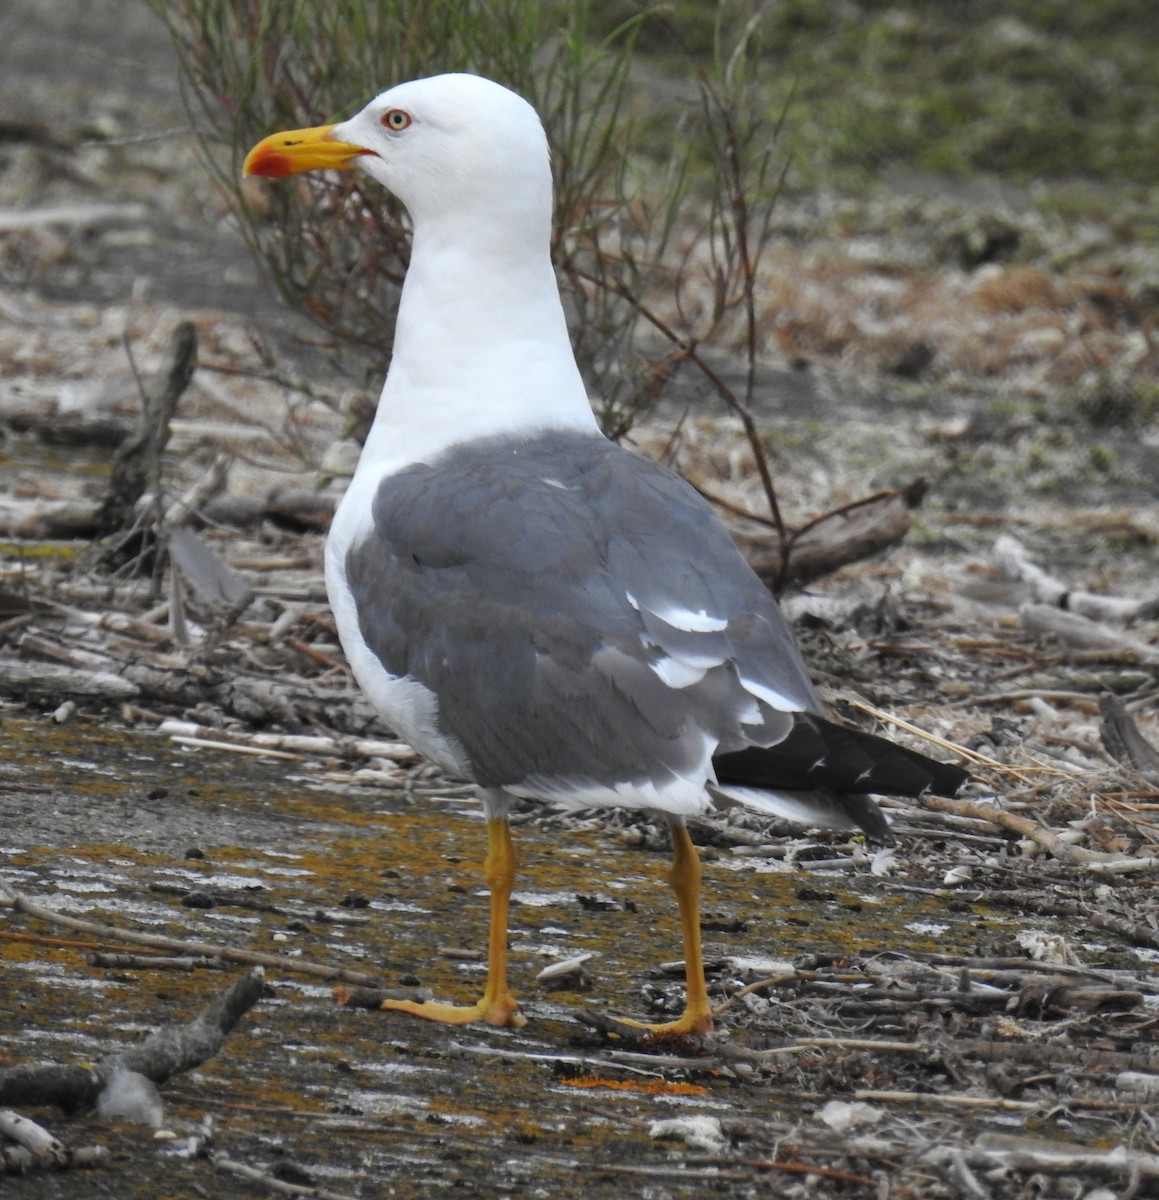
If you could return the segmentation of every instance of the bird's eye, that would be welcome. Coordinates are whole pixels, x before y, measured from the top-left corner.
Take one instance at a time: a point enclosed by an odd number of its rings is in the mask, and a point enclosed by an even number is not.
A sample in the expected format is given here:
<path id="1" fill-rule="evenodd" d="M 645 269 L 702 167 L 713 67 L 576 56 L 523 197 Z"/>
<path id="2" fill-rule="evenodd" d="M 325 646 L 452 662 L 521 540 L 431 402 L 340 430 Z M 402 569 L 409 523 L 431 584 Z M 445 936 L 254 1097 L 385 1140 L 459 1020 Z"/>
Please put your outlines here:
<path id="1" fill-rule="evenodd" d="M 397 132 L 404 130 L 411 124 L 411 117 L 406 111 L 399 109 L 390 109 L 381 118 L 381 124 L 390 131 Z"/>

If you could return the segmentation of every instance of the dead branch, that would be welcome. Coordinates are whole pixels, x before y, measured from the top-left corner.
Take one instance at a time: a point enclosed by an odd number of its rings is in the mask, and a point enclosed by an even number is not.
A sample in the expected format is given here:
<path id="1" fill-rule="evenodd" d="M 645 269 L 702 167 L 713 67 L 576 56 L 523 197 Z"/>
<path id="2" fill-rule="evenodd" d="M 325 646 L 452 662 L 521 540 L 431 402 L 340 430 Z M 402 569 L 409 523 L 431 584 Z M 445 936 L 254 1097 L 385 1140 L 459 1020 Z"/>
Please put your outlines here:
<path id="1" fill-rule="evenodd" d="M 186 525 L 196 513 L 200 511 L 214 499 L 223 493 L 227 485 L 232 458 L 224 452 L 218 452 L 198 480 L 170 505 L 164 512 L 163 524 L 171 529 Z"/>
<path id="2" fill-rule="evenodd" d="M 1053 1012 L 1074 1011 L 1085 1012 L 1108 1011 L 1130 1012 L 1143 1004 L 1143 994 L 1137 991 L 1108 988 L 1052 986 L 1045 983 L 1036 986 L 1024 987 L 1018 997 L 1015 1012 Z"/>
<path id="3" fill-rule="evenodd" d="M 17 231 L 59 225 L 87 228 L 113 223 L 118 224 L 142 225 L 151 217 L 151 210 L 145 204 L 133 203 L 85 202 L 48 205 L 18 210 L 8 209 L 0 213 L 0 233 L 9 233 Z"/>
<path id="4" fill-rule="evenodd" d="M 1018 891 L 990 893 L 987 898 L 988 903 L 1011 907 L 1021 912 L 1031 911 L 1045 916 L 1078 918 L 1094 926 L 1114 933 L 1133 944 L 1159 949 L 1159 931 L 1142 922 L 1135 922 L 1092 904 L 1074 900 L 1047 897 L 1034 892 Z M 1156 865 L 1157 859 L 1141 860 L 1151 867 Z"/>
<path id="5" fill-rule="evenodd" d="M 872 961 L 880 960 L 906 966 L 911 962 L 923 964 L 940 976 L 947 970 L 959 972 L 966 968 L 969 978 L 993 982 L 1006 982 L 1021 986 L 1027 975 L 1047 974 L 1070 978 L 1081 978 L 1104 983 L 1135 982 L 1136 977 L 1128 973 L 1097 969 L 1056 962 L 1045 962 L 1018 957 L 966 957 L 929 951 L 910 950 L 903 954 L 897 951 L 881 950 L 865 956 Z M 1026 894 L 1022 892 L 986 892 L 987 900 L 996 895 L 1018 897 L 1010 902 L 1016 908 Z"/>
<path id="6" fill-rule="evenodd" d="M 191 972 L 198 968 L 219 969 L 224 965 L 218 960 L 185 956 L 180 957 L 157 955 L 94 952 L 86 956 L 86 961 L 91 966 L 99 968 L 117 970 L 169 970 Z"/>
<path id="7" fill-rule="evenodd" d="M 1093 652 L 1127 656 L 1133 660 L 1152 663 L 1159 662 L 1159 648 L 1139 639 L 1109 628 L 1087 617 L 1042 604 L 1025 604 L 1019 610 L 1023 625 L 1033 633 L 1055 637 L 1068 646 Z"/>
<path id="8" fill-rule="evenodd" d="M 1122 764 L 1135 770 L 1149 782 L 1159 786 L 1159 752 L 1143 735 L 1121 701 L 1111 694 L 1101 695 L 1098 702 L 1102 720 L 1101 730 L 1103 743 L 1110 754 Z"/>
<path id="9" fill-rule="evenodd" d="M 292 755 L 305 755 L 347 758 L 380 758 L 408 764 L 418 762 L 420 757 L 414 749 L 404 742 L 354 738 L 345 739 L 315 735 L 300 735 L 216 729 L 181 720 L 167 720 L 158 727 L 157 732 L 178 741 L 182 739 L 208 739 L 263 751 L 269 750 Z"/>
<path id="10" fill-rule="evenodd" d="M 1002 1041 L 994 1039 L 976 1039 L 962 1046 L 972 1056 L 984 1061 L 997 1062 L 1004 1060 L 1044 1067 L 1097 1071 L 1132 1070 L 1142 1073 L 1153 1073 L 1159 1064 L 1154 1055 L 1108 1050 L 1086 1050 L 1067 1043 Z"/>
<path id="11" fill-rule="evenodd" d="M 33 630 L 27 630 L 18 638 L 17 645 L 22 656 L 55 663 L 81 671 L 104 672 L 115 665 L 115 660 L 107 653 L 99 653 L 66 643 Z"/>
<path id="12" fill-rule="evenodd" d="M 1130 1150 L 1121 1145 L 1106 1149 L 1019 1135 L 988 1132 L 980 1135 L 974 1145 L 964 1151 L 967 1161 L 973 1166 L 986 1168 L 1086 1175 L 1129 1175 L 1136 1172 L 1141 1178 L 1159 1178 L 1159 1155 Z M 931 1161 L 940 1161 L 947 1152 L 945 1147 L 935 1145 L 922 1156 Z"/>
<path id="13" fill-rule="evenodd" d="M 183 1073 L 213 1058 L 243 1015 L 258 1002 L 264 989 L 264 971 L 259 967 L 250 970 L 217 996 L 201 1013 L 186 1025 L 161 1027 L 141 1043 L 101 1061 L 95 1069 L 106 1076 L 115 1070 L 128 1070 L 142 1075 L 156 1083 L 162 1083 L 174 1075 Z"/>
<path id="14" fill-rule="evenodd" d="M 1036 843 L 1062 861 L 1072 865 L 1086 865 L 1103 861 L 1111 856 L 1072 845 L 1062 840 L 1059 836 L 1032 820 L 1003 810 L 989 800 L 951 799 L 924 794 L 917 803 L 928 809 L 983 819 L 1017 834 Z"/>
<path id="15" fill-rule="evenodd" d="M 326 726 L 356 735 L 372 732 L 380 721 L 366 700 L 351 688 L 333 690 L 328 701 L 313 681 L 303 678 L 258 677 L 229 668 L 237 664 L 197 662 L 195 671 L 189 658 L 174 656 L 147 659 L 139 654 L 125 664 L 119 676 L 76 671 L 43 663 L 25 663 L 0 656 L 0 693 L 59 700 L 68 697 L 97 697 L 114 704 L 130 700 L 191 709 L 210 699 L 228 713 L 251 724 L 303 725 L 308 712 Z M 101 615 L 72 612 L 74 618 L 139 639 L 145 636 L 157 644 L 169 641 L 169 634 L 162 628 L 115 613 Z"/>
<path id="16" fill-rule="evenodd" d="M 49 699 L 72 697 L 100 698 L 112 704 L 136 698 L 139 694 L 138 686 L 121 675 L 80 669 L 46 662 L 26 662 L 0 657 L 0 693 Z"/>
<path id="17" fill-rule="evenodd" d="M 207 503 L 202 510 L 205 518 L 213 523 L 241 529 L 250 528 L 268 520 L 280 527 L 298 531 L 325 532 L 331 522 L 336 504 L 334 494 L 277 486 L 272 488 L 263 496 L 257 496 L 227 493 L 216 496 Z"/>
<path id="18" fill-rule="evenodd" d="M 184 321 L 178 325 L 173 337 L 171 361 L 164 386 L 155 394 L 143 393 L 141 419 L 133 436 L 121 445 L 115 457 L 106 494 L 97 513 L 97 526 L 101 533 L 110 534 L 123 531 L 133 524 L 137 502 L 151 486 L 155 494 L 159 485 L 161 456 L 169 439 L 170 423 L 177 404 L 192 378 L 195 365 L 197 345 L 196 329 L 192 322 Z"/>
<path id="19" fill-rule="evenodd" d="M 55 1154 L 64 1150 L 63 1144 L 45 1129 L 31 1120 L 16 1113 L 9 1109 L 2 1109 L 0 1113 L 0 1135 L 20 1145 L 35 1155 Z"/>
<path id="20" fill-rule="evenodd" d="M 271 1173 L 228 1158 L 225 1154 L 218 1152 L 210 1155 L 210 1160 L 215 1168 L 283 1195 L 313 1197 L 319 1200 L 356 1200 L 356 1198 L 313 1185 L 304 1185 L 292 1183 L 280 1179 Z"/>
<path id="21" fill-rule="evenodd" d="M 125 439 L 119 424 L 103 420 L 96 422 L 54 415 L 41 432 L 47 432 L 50 425 L 56 440 L 75 440 L 83 436 L 89 444 L 118 445 L 105 495 L 100 501 L 27 499 L 7 497 L 0 500 L 0 534 L 31 539 L 96 537 L 126 530 L 135 523 L 138 504 L 148 489 L 158 495 L 161 457 L 168 440 L 171 419 L 177 403 L 192 378 L 196 354 L 196 329 L 190 321 L 180 322 L 174 334 L 172 356 L 165 383 L 155 394 L 142 390 L 142 409 L 135 431 Z M 22 423 L 18 416 L 13 422 L 18 428 Z"/>
<path id="22" fill-rule="evenodd" d="M 739 419 L 753 456 L 764 494 L 769 504 L 771 518 L 783 541 L 785 534 L 783 521 L 760 433 L 750 410 L 699 350 L 697 338 L 683 336 L 664 320 L 630 288 L 618 279 L 601 279 L 577 268 L 573 271 L 577 278 L 618 295 L 674 347 L 680 360 L 686 360 L 695 365 L 710 383 L 727 408 Z"/>
<path id="23" fill-rule="evenodd" d="M 767 585 L 774 590 L 788 583 L 803 585 L 835 571 L 841 567 L 868 558 L 901 542 L 910 528 L 910 512 L 921 503 L 929 484 L 920 478 L 904 489 L 876 494 L 819 517 L 794 532 L 788 533 L 783 545 L 771 530 L 758 534 L 734 528 L 734 537 L 751 566 Z"/>
<path id="24" fill-rule="evenodd" d="M 280 527 L 301 532 L 326 532 L 337 502 L 332 494 L 278 486 L 270 488 L 264 496 L 222 492 L 229 456 L 219 455 L 197 482 L 165 512 L 165 521 L 173 525 L 187 524 L 195 510 L 213 524 L 249 530 L 267 520 Z M 65 500 L 0 496 L 0 535 L 29 540 L 92 538 L 103 534 L 102 509 L 105 502 L 80 498 Z M 86 444 L 122 444 L 125 432 L 118 430 L 118 435 L 96 438 L 78 433 L 78 440 Z M 151 497 L 147 492 L 137 500 L 137 508 Z"/>
<path id="25" fill-rule="evenodd" d="M 1008 579 L 1021 582 L 1028 588 L 1032 601 L 1096 620 L 1118 620 L 1151 619 L 1159 616 L 1159 596 L 1142 599 L 1106 596 L 1070 588 L 1032 562 L 1026 549 L 1019 540 L 1009 535 L 1003 535 L 995 540 L 992 553 L 1002 574 Z"/>
<path id="26" fill-rule="evenodd" d="M 928 1104 L 970 1108 L 1022 1111 L 1033 1111 L 1041 1106 L 1036 1102 L 1015 1100 L 999 1097 L 927 1092 L 913 1092 L 892 1090 L 858 1089 L 853 1094 L 856 1100 L 884 1103 L 905 1104 Z"/>
<path id="27" fill-rule="evenodd" d="M 116 414 L 93 414 L 60 410 L 55 401 L 44 397 L 24 399 L 17 395 L 8 394 L 4 397 L 0 418 L 4 427 L 21 434 L 33 434 L 45 445 L 114 448 L 120 445 L 131 432 L 131 421 Z"/>
<path id="28" fill-rule="evenodd" d="M 23 1175 L 38 1171 L 62 1171 L 74 1169 L 89 1169 L 108 1165 L 112 1154 L 107 1147 L 100 1145 L 85 1146 L 74 1149 L 63 1147 L 58 1151 L 50 1154 L 37 1154 L 23 1147 L 0 1145 L 0 1174 Z"/>
<path id="29" fill-rule="evenodd" d="M 6 496 L 0 499 L 0 535 L 32 541 L 83 538 L 95 534 L 98 505 L 95 501 L 81 499 L 61 500 L 30 499 Z"/>
<path id="30" fill-rule="evenodd" d="M 112 1078 L 119 1073 L 131 1072 L 157 1084 L 213 1058 L 242 1016 L 259 1000 L 264 986 L 264 975 L 259 967 L 246 973 L 217 996 L 201 1014 L 185 1025 L 162 1026 L 141 1043 L 106 1057 L 91 1068 L 53 1064 L 20 1066 L 0 1069 L 0 1104 L 20 1104 L 30 1106 L 56 1106 L 69 1112 L 95 1103 Z"/>

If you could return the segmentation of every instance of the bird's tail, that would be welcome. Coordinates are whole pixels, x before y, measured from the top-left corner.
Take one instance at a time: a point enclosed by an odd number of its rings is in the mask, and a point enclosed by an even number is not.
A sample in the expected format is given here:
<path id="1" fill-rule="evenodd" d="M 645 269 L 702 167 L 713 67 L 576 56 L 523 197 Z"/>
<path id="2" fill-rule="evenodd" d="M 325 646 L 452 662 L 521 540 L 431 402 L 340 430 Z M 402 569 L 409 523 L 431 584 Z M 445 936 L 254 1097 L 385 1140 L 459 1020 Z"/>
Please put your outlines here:
<path id="1" fill-rule="evenodd" d="M 726 799 L 804 823 L 861 829 L 873 840 L 891 842 L 888 823 L 868 793 L 916 797 L 928 791 L 951 798 L 971 776 L 959 766 L 940 762 L 893 742 L 809 713 L 800 714 L 788 736 L 771 747 L 752 746 L 713 757 L 717 785 L 712 791 Z"/>

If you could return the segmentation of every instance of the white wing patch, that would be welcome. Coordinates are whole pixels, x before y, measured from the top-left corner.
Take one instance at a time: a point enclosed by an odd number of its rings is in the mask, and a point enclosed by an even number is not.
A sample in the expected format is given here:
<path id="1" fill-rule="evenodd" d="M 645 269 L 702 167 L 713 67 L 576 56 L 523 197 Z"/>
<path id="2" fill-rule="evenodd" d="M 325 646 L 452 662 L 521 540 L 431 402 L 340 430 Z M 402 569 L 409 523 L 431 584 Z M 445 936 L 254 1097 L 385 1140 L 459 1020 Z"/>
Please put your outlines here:
<path id="1" fill-rule="evenodd" d="M 753 727 L 762 727 L 765 722 L 765 716 L 754 699 L 746 697 L 743 706 L 736 709 L 736 717 L 741 725 Z M 738 701 L 743 698 L 737 697 Z"/>
<path id="2" fill-rule="evenodd" d="M 640 633 L 640 641 L 645 647 L 658 650 L 665 654 L 667 658 L 682 665 L 699 671 L 702 678 L 706 670 L 722 665 L 726 659 L 718 652 L 700 651 L 692 649 L 683 649 L 678 652 L 673 652 L 672 647 L 664 644 L 646 631 Z M 652 663 L 653 670 L 658 670 L 657 664 Z"/>
<path id="3" fill-rule="evenodd" d="M 742 687 L 752 695 L 767 704 L 774 709 L 781 712 L 797 712 L 806 711 L 808 706 L 797 700 L 791 698 L 767 686 L 741 676 L 740 681 Z"/>
<path id="4" fill-rule="evenodd" d="M 648 608 L 652 614 L 673 628 L 685 632 L 715 633 L 725 630 L 729 619 L 711 616 L 703 609 L 694 612 L 690 610 L 673 606 L 664 608 Z"/>
<path id="5" fill-rule="evenodd" d="M 703 665 L 688 660 L 665 657 L 649 662 L 650 668 L 664 683 L 675 689 L 681 689 L 700 682 L 709 667 L 719 665 L 715 662 L 710 662 Z"/>
<path id="6" fill-rule="evenodd" d="M 649 662 L 650 669 L 666 684 L 675 689 L 682 689 L 700 682 L 708 671 L 722 665 L 727 659 L 721 648 L 726 644 L 719 638 L 706 638 L 703 645 L 698 645 L 699 639 L 679 636 L 690 634 L 720 634 L 728 625 L 728 620 L 711 616 L 703 609 L 696 612 L 671 606 L 661 608 L 642 605 L 632 593 L 625 591 L 625 597 L 633 609 L 640 613 L 645 627 L 639 634 L 641 643 L 646 649 L 658 651 L 663 656 Z"/>

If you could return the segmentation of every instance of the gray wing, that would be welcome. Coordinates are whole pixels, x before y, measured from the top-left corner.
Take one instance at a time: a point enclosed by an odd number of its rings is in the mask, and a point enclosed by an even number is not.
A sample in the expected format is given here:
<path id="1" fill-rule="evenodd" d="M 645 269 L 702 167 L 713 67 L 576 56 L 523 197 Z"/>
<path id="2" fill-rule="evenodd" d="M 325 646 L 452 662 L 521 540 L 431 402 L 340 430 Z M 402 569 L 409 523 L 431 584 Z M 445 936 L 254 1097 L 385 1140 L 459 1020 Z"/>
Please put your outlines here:
<path id="1" fill-rule="evenodd" d="M 819 708 L 795 643 L 774 603 L 703 500 L 679 477 L 596 436 L 550 434 L 516 443 L 494 441 L 456 450 L 431 465 L 419 464 L 382 481 L 375 499 L 372 532 L 348 554 L 347 575 L 359 612 L 362 637 L 390 674 L 417 679 L 437 697 L 439 727 L 464 747 L 476 781 L 487 787 L 513 787 L 531 780 L 610 785 L 626 781 L 663 782 L 704 770 L 711 753 L 779 742 L 792 728 L 791 712 Z"/>

